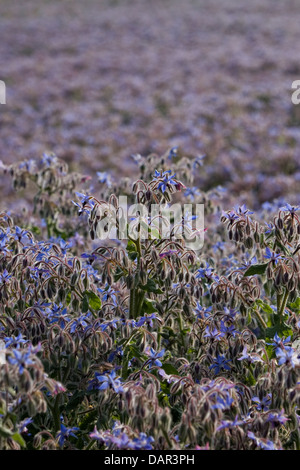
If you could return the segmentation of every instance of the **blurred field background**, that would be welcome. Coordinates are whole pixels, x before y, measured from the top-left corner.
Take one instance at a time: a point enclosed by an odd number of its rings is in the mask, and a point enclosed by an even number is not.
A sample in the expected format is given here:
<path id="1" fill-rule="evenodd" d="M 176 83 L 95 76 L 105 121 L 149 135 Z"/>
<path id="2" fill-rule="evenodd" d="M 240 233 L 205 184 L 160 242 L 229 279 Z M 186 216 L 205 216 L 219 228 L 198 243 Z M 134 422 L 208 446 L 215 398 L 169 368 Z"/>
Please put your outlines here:
<path id="1" fill-rule="evenodd" d="M 0 79 L 5 81 L 7 88 L 7 105 L 0 105 L 0 158 L 5 164 L 30 158 L 38 158 L 45 152 L 53 152 L 73 168 L 94 176 L 96 171 L 111 170 L 116 177 L 126 174 L 135 178 L 135 169 L 131 154 L 164 153 L 169 147 L 178 145 L 181 153 L 194 156 L 206 154 L 205 165 L 199 173 L 198 184 L 205 188 L 223 185 L 234 203 L 245 201 L 254 209 L 264 202 L 280 198 L 292 203 L 299 199 L 300 176 L 300 108 L 291 103 L 291 83 L 300 78 L 300 2 L 289 0 L 208 0 L 84 0 L 0 0 Z M 7 190 L 2 176 L 2 197 Z"/>

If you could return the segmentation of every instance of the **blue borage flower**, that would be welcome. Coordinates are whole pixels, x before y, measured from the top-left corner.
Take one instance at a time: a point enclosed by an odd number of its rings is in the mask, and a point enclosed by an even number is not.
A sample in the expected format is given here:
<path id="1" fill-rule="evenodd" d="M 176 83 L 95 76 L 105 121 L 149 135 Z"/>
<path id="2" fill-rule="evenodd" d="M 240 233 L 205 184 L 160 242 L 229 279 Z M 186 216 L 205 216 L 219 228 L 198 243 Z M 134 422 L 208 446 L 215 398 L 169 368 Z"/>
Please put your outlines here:
<path id="1" fill-rule="evenodd" d="M 222 419 L 220 427 L 219 425 L 216 430 L 217 432 L 224 429 L 231 429 L 238 426 L 245 424 L 244 420 L 239 420 L 237 415 L 233 421 L 225 420 L 223 420 Z"/>
<path id="2" fill-rule="evenodd" d="M 264 258 L 268 259 L 276 264 L 277 264 L 279 260 L 283 260 L 285 258 L 279 254 L 277 254 L 273 251 L 271 251 L 269 247 L 266 247 L 266 252 L 264 256 Z"/>
<path id="3" fill-rule="evenodd" d="M 298 355 L 292 348 L 286 349 L 281 349 L 279 348 L 275 351 L 279 366 L 283 364 L 288 365 L 294 368 L 299 365 L 300 365 L 300 359 L 299 361 Z"/>
<path id="4" fill-rule="evenodd" d="M 80 330 L 85 331 L 88 326 L 89 326 L 89 322 L 91 318 L 91 313 L 89 312 L 85 313 L 87 314 L 82 314 L 77 318 L 72 321 L 71 322 L 70 329 L 70 333 L 74 334 L 73 333 L 78 329 L 82 329 Z"/>
<path id="5" fill-rule="evenodd" d="M 59 446 L 62 448 L 66 440 L 71 436 L 77 439 L 77 437 L 75 434 L 75 432 L 79 431 L 79 427 L 75 427 L 67 428 L 62 422 L 60 426 L 60 430 L 57 434 L 56 437 L 58 440 Z"/>
<path id="6" fill-rule="evenodd" d="M 212 328 L 208 326 L 205 329 L 205 333 L 202 337 L 206 337 L 212 340 L 220 341 L 224 336 L 225 335 L 216 328 L 217 327 Z"/>
<path id="7" fill-rule="evenodd" d="M 282 448 L 275 445 L 273 441 L 256 437 L 252 431 L 248 431 L 247 434 L 247 435 L 250 439 L 254 441 L 257 446 L 264 450 L 282 450 Z"/>
<path id="8" fill-rule="evenodd" d="M 97 172 L 97 176 L 98 180 L 101 184 L 106 184 L 109 189 L 112 185 L 112 179 L 110 174 L 106 172 Z"/>
<path id="9" fill-rule="evenodd" d="M 92 198 L 92 196 L 89 196 L 79 192 L 75 192 L 75 193 L 80 200 L 80 203 L 76 202 L 72 200 L 72 202 L 75 206 L 79 208 L 78 213 L 78 215 L 80 215 L 85 212 L 89 215 L 91 210 L 95 204 L 95 203 Z"/>
<path id="10" fill-rule="evenodd" d="M 118 295 L 119 291 L 117 291 L 107 284 L 106 285 L 104 289 L 99 288 L 97 289 L 102 295 L 102 300 L 105 302 L 113 302 L 114 305 L 117 305 L 117 293 Z"/>
<path id="11" fill-rule="evenodd" d="M 255 212 L 253 212 L 248 209 L 247 208 L 245 204 L 241 205 L 243 206 L 235 206 L 234 209 L 237 215 L 240 216 L 249 216 L 247 215 L 252 214 Z"/>
<path id="12" fill-rule="evenodd" d="M 169 185 L 176 185 L 177 183 L 176 179 L 175 181 L 174 179 L 176 175 L 175 174 L 171 176 L 171 174 L 170 176 L 171 170 L 169 170 L 164 172 L 163 172 L 161 176 L 159 176 L 159 178 L 163 178 L 163 181 L 160 181 L 157 187 L 157 189 L 160 189 L 163 193 L 167 190 Z M 155 173 L 155 177 L 158 177 L 157 172 L 158 174 L 157 170 Z"/>
<path id="13" fill-rule="evenodd" d="M 234 221 L 238 219 L 239 219 L 239 218 L 235 212 L 234 211 L 226 212 L 222 211 L 222 216 L 227 219 L 230 223 L 231 224 L 233 224 Z"/>
<path id="14" fill-rule="evenodd" d="M 272 394 L 268 392 L 267 396 L 261 398 L 261 399 L 257 396 L 252 397 L 252 400 L 255 404 L 257 411 L 267 411 L 269 408 L 270 403 L 271 405 Z"/>
<path id="15" fill-rule="evenodd" d="M 231 369 L 231 367 L 227 364 L 231 361 L 230 360 L 226 360 L 224 355 L 220 355 L 218 354 L 213 363 L 209 368 L 209 369 L 213 370 L 215 374 L 217 374 L 223 370 L 227 370 L 230 371 Z"/>
<path id="16" fill-rule="evenodd" d="M 50 320 L 50 324 L 54 323 L 58 323 L 61 328 L 63 329 L 70 320 L 70 318 L 68 315 L 67 308 L 62 305 L 62 302 L 58 305 L 54 303 L 51 307 L 47 307 L 46 306 L 45 311 L 49 320 Z"/>
<path id="17" fill-rule="evenodd" d="M 39 344 L 37 347 L 33 347 L 31 344 L 28 349 L 23 350 L 19 348 L 12 349 L 11 351 L 13 355 L 9 355 L 8 357 L 8 361 L 10 364 L 18 366 L 18 370 L 20 375 L 22 375 L 26 367 L 34 364 L 34 356 L 41 348 Z"/>
<path id="18" fill-rule="evenodd" d="M 15 226 L 15 232 L 10 235 L 17 241 L 21 242 L 21 241 L 23 237 L 27 237 L 28 239 L 29 235 L 28 237 L 29 232 L 28 231 L 17 226 Z"/>
<path id="19" fill-rule="evenodd" d="M 30 173 L 31 173 L 35 170 L 36 166 L 36 161 L 32 159 L 30 159 L 23 162 L 22 162 L 18 165 L 19 169 L 24 169 Z"/>
<path id="20" fill-rule="evenodd" d="M 217 277 L 213 272 L 213 268 L 210 267 L 208 262 L 206 262 L 206 267 L 202 268 L 199 268 L 196 273 L 196 276 L 197 280 L 199 278 L 210 280 L 214 280 L 218 279 L 218 275 Z"/>
<path id="21" fill-rule="evenodd" d="M 121 381 L 122 380 L 118 377 L 117 376 L 115 370 L 114 370 L 109 373 L 105 374 L 101 374 L 97 372 L 95 372 L 95 378 L 90 381 L 89 384 L 88 390 L 95 389 L 101 391 L 109 389 L 109 388 L 113 390 L 117 393 L 123 393 L 124 391 Z"/>
<path id="22" fill-rule="evenodd" d="M 146 433 L 141 432 L 137 437 L 130 437 L 121 427 L 119 423 L 116 423 L 111 431 L 97 431 L 96 425 L 93 432 L 89 434 L 90 438 L 104 444 L 108 447 L 112 445 L 116 446 L 118 449 L 147 450 L 153 450 L 152 443 L 154 442 L 154 438 L 151 436 L 147 436 Z"/>
<path id="23" fill-rule="evenodd" d="M 274 226 L 272 223 L 266 223 L 266 225 L 268 229 L 266 231 L 265 229 L 265 234 L 269 234 L 272 233 L 275 227 Z"/>
<path id="24" fill-rule="evenodd" d="M 287 421 L 291 420 L 285 415 L 283 408 L 280 412 L 269 411 L 266 416 L 266 422 L 267 422 L 271 423 L 272 428 L 275 428 L 281 425 L 284 425 Z"/>
<path id="25" fill-rule="evenodd" d="M 235 327 L 231 322 L 231 324 L 227 326 L 224 321 L 221 321 L 220 326 L 220 330 L 223 335 L 229 337 L 229 336 L 233 338 L 240 333 Z"/>
<path id="26" fill-rule="evenodd" d="M 194 159 L 192 167 L 194 171 L 199 167 L 203 166 L 203 161 L 206 156 L 207 155 L 200 155 L 202 156 L 198 156 Z"/>
<path id="27" fill-rule="evenodd" d="M 228 394 L 226 397 L 218 396 L 215 404 L 212 405 L 212 408 L 215 409 L 225 410 L 229 409 L 234 402 L 234 399 Z"/>
<path id="28" fill-rule="evenodd" d="M 6 284 L 9 280 L 10 279 L 12 278 L 12 275 L 9 274 L 6 268 L 1 275 L 1 272 L 0 275 L 0 284 Z"/>
<path id="29" fill-rule="evenodd" d="M 159 352 L 157 352 L 152 348 L 147 347 L 145 351 L 146 355 L 150 358 L 147 360 L 147 364 L 149 364 L 151 368 L 153 365 L 161 367 L 163 365 L 159 359 L 163 357 L 165 353 L 165 349 L 163 349 Z"/>
<path id="30" fill-rule="evenodd" d="M 286 203 L 285 206 L 281 207 L 280 210 L 285 212 L 289 212 L 293 217 L 297 211 L 300 210 L 300 206 L 291 206 L 290 204 Z"/>
<path id="31" fill-rule="evenodd" d="M 188 197 L 192 200 L 196 200 L 194 199 L 201 195 L 201 193 L 197 187 L 190 187 L 192 188 L 187 188 L 184 193 L 184 196 Z"/>
<path id="32" fill-rule="evenodd" d="M 289 336 L 286 338 L 281 338 L 278 334 L 277 332 L 276 332 L 272 342 L 266 342 L 267 345 L 271 345 L 272 346 L 277 350 L 278 348 L 281 349 L 286 348 L 287 342 L 288 344 L 291 340 L 291 336 Z M 291 349 L 289 346 L 288 349 Z"/>
<path id="33" fill-rule="evenodd" d="M 44 153 L 42 157 L 42 164 L 48 167 L 49 167 L 53 164 L 57 163 L 57 156 L 53 154 L 50 154 Z"/>
<path id="34" fill-rule="evenodd" d="M 27 426 L 28 426 L 33 422 L 33 418 L 30 418 L 30 417 L 21 421 L 18 425 L 18 429 L 19 433 L 26 433 L 27 435 L 28 431 Z M 30 435 L 29 433 L 28 435 Z"/>
<path id="35" fill-rule="evenodd" d="M 28 343 L 29 341 L 24 338 L 23 337 L 21 333 L 20 332 L 16 338 L 15 336 L 9 337 L 4 337 L 5 347 L 8 348 L 12 346 L 17 349 L 21 347 L 21 345 Z"/>
<path id="36" fill-rule="evenodd" d="M 204 307 L 197 301 L 196 307 L 194 311 L 194 313 L 198 319 L 207 318 L 209 318 L 211 314 L 212 308 L 212 306 L 208 307 Z"/>
<path id="37" fill-rule="evenodd" d="M 175 146 L 171 148 L 168 155 L 168 159 L 171 159 L 177 156 L 178 152 L 178 146 Z"/>
<path id="38" fill-rule="evenodd" d="M 245 345 L 242 352 L 241 356 L 238 359 L 239 361 L 246 360 L 250 363 L 259 362 L 263 362 L 262 358 L 257 354 L 255 353 L 248 353 L 248 347 L 249 346 Z"/>

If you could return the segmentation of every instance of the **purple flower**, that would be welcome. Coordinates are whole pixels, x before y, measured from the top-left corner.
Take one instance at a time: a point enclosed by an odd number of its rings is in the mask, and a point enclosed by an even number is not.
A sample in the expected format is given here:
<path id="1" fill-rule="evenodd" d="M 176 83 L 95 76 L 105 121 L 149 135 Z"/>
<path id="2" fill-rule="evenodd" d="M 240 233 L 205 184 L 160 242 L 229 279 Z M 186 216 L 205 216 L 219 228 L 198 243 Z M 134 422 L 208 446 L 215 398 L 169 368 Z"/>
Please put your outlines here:
<path id="1" fill-rule="evenodd" d="M 250 439 L 254 441 L 257 446 L 264 450 L 281 450 L 280 448 L 276 447 L 276 446 L 273 441 L 265 439 L 261 439 L 256 437 L 253 432 L 249 431 L 248 432 L 247 434 Z"/>
<path id="2" fill-rule="evenodd" d="M 272 233 L 274 229 L 274 225 L 272 223 L 268 224 L 270 223 L 266 223 L 266 224 L 268 228 L 269 229 L 265 231 L 265 235 L 266 234 Z"/>
<path id="3" fill-rule="evenodd" d="M 216 429 L 216 431 L 220 431 L 220 430 L 228 428 L 231 429 L 237 426 L 239 426 L 243 424 L 245 424 L 243 420 L 238 420 L 238 419 L 237 415 L 233 421 L 229 421 L 225 420 L 221 421 L 221 425 Z"/>
<path id="4" fill-rule="evenodd" d="M 135 321 L 135 325 L 136 327 L 140 327 L 143 326 L 146 322 L 152 329 L 153 325 L 153 319 L 156 319 L 156 314 L 154 313 L 148 316 L 144 316 L 140 318 L 136 323 Z"/>
<path id="5" fill-rule="evenodd" d="M 224 334 L 220 332 L 220 331 L 215 328 L 211 329 L 208 325 L 205 330 L 206 334 L 205 332 L 204 337 L 211 338 L 209 339 L 214 339 L 218 341 L 220 341 Z"/>
<path id="6" fill-rule="evenodd" d="M 68 316 L 67 312 L 67 308 L 63 308 L 63 306 L 61 303 L 58 305 L 54 303 L 52 307 L 50 308 L 47 307 L 45 310 L 48 315 L 48 319 L 50 320 L 50 324 L 55 323 L 57 322 L 61 328 L 64 328 L 70 319 Z"/>
<path id="7" fill-rule="evenodd" d="M 28 234 L 28 231 L 20 228 L 21 227 L 16 226 L 15 229 L 15 233 L 12 234 L 12 237 L 16 240 L 20 242 L 22 238 Z"/>
<path id="8" fill-rule="evenodd" d="M 275 412 L 269 412 L 267 416 L 267 422 L 270 422 L 273 428 L 283 425 L 288 421 L 289 421 L 289 418 L 286 417 L 284 413 L 284 410 L 281 410 L 281 411 L 277 413 Z"/>
<path id="9" fill-rule="evenodd" d="M 18 429 L 19 433 L 27 433 L 28 431 L 27 426 L 33 422 L 33 419 L 31 418 L 25 418 L 20 424 L 19 422 Z"/>
<path id="10" fill-rule="evenodd" d="M 271 393 L 269 393 L 269 394 L 261 399 L 257 396 L 253 397 L 252 400 L 256 405 L 256 409 L 259 411 L 264 411 L 268 410 L 269 406 L 271 403 Z"/>
<path id="11" fill-rule="evenodd" d="M 247 345 L 245 345 L 243 349 L 242 354 L 238 359 L 239 361 L 243 360 L 247 360 L 250 363 L 259 362 L 263 362 L 263 361 L 258 354 L 254 353 L 250 354 L 248 354 L 247 349 Z"/>

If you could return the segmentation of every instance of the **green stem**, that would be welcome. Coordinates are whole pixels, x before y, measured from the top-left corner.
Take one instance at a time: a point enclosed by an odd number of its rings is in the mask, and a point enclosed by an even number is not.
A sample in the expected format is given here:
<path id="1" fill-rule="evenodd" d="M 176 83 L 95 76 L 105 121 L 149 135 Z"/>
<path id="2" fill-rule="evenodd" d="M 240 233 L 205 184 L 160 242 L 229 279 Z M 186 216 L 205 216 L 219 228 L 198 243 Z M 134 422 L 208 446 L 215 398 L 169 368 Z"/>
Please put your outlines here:
<path id="1" fill-rule="evenodd" d="M 281 303 L 280 309 L 279 309 L 278 313 L 280 317 L 280 322 L 284 313 L 285 308 L 288 300 L 289 294 L 289 292 L 287 288 L 286 291 L 284 295 L 283 299 Z"/>
<path id="2" fill-rule="evenodd" d="M 131 319 L 135 319 L 136 317 L 136 288 L 134 288 L 130 290 L 130 300 L 129 317 Z"/>
<path id="3" fill-rule="evenodd" d="M 261 315 L 257 310 L 253 309 L 253 311 L 257 319 L 261 326 L 265 329 L 267 329 L 267 325 Z"/>
<path id="4" fill-rule="evenodd" d="M 143 290 L 141 293 L 140 291 L 139 297 L 137 303 L 137 309 L 136 318 L 140 316 L 141 312 L 141 310 L 143 303 L 145 295 L 145 293 Z"/>
<path id="5" fill-rule="evenodd" d="M 60 429 L 60 421 L 59 404 L 60 397 L 58 394 L 55 399 L 55 401 L 54 405 L 52 409 L 53 418 L 54 422 L 54 428 L 56 432 Z"/>

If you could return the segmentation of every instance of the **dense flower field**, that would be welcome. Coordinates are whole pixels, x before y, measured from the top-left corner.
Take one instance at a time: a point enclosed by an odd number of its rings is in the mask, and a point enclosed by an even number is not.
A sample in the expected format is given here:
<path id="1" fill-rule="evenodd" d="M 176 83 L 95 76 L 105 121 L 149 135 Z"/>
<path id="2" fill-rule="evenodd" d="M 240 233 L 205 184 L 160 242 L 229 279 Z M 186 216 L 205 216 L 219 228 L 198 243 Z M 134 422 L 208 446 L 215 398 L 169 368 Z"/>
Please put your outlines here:
<path id="1" fill-rule="evenodd" d="M 6 164 L 26 158 L 37 158 L 45 152 L 53 152 L 69 164 L 73 170 L 90 173 L 109 169 L 116 175 L 130 175 L 134 169 L 129 156 L 137 152 L 147 155 L 152 152 L 163 153 L 167 147 L 180 145 L 189 156 L 207 154 L 206 171 L 201 174 L 201 186 L 207 189 L 219 184 L 228 186 L 232 205 L 246 203 L 257 210 L 261 203 L 283 196 L 296 205 L 300 174 L 300 156 L 299 107 L 291 104 L 291 82 L 300 78 L 299 22 L 300 18 L 299 2 L 292 0 L 254 0 L 250 2 L 234 0 L 121 0 L 65 0 L 39 0 L 3 0 L 0 5 L 1 24 L 0 63 L 1 77 L 7 84 L 7 105 L 0 108 L 1 143 L 0 158 Z"/>
<path id="2" fill-rule="evenodd" d="M 204 0 L 38 0 L 2 0 L 0 4 L 0 80 L 6 82 L 6 104 L 0 104 L 0 450 L 194 450 L 300 450 L 300 105 L 291 104 L 291 83 L 300 78 L 299 2 L 292 0 Z M 185 209 L 178 220 L 173 212 L 170 229 L 164 210 L 176 206 Z M 204 212 L 203 224 L 197 225 L 201 213 L 195 209 L 201 206 Z M 124 218 L 124 197 L 128 208 Z"/>
<path id="3" fill-rule="evenodd" d="M 139 175 L 134 182 L 125 177 L 116 181 L 109 173 L 97 172 L 97 182 L 84 175 L 69 172 L 67 165 L 52 154 L 44 154 L 41 160 L 30 160 L 3 166 L 3 174 L 11 178 L 14 189 L 20 191 L 27 187 L 34 193 L 32 211 L 0 214 L 0 331 L 1 345 L 0 386 L 0 449 L 199 449 L 299 449 L 300 295 L 299 243 L 300 237 L 299 207 L 275 202 L 254 213 L 244 205 L 224 208 L 222 199 L 224 191 L 220 186 L 207 192 L 194 185 L 194 175 L 205 171 L 205 158 L 187 158 L 176 148 L 171 148 L 164 155 L 134 156 Z M 186 240 L 177 236 L 175 230 L 167 237 L 161 237 L 160 226 L 152 226 L 137 213 L 133 219 L 138 235 L 127 240 L 99 240 L 99 227 L 105 216 L 109 219 L 112 208 L 119 211 L 119 195 L 126 195 L 130 203 L 166 205 L 172 202 L 205 204 L 205 244 L 200 252 L 188 248 Z M 157 230 L 156 236 L 143 239 L 140 232 L 144 228 Z M 193 236 L 192 220 L 184 215 L 182 221 Z"/>

